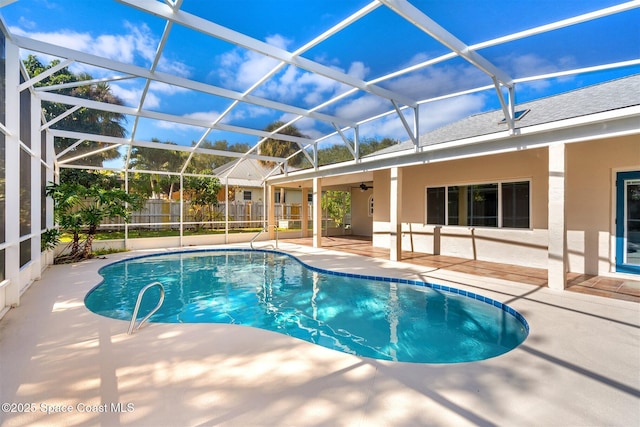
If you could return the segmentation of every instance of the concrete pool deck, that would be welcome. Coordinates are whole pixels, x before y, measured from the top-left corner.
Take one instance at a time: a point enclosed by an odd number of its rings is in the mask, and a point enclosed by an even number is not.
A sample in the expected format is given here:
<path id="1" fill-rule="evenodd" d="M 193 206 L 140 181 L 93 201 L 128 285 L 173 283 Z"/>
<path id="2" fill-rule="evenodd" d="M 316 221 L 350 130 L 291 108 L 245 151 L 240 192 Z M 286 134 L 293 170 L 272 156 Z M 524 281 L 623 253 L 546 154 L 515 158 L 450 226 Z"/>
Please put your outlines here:
<path id="1" fill-rule="evenodd" d="M 97 269 L 119 259 L 164 251 L 138 251 L 112 255 L 76 264 L 51 266 L 23 295 L 21 306 L 8 312 L 0 322 L 0 402 L 4 404 L 0 419 L 1 426 L 214 426 L 463 426 L 467 425 L 528 426 L 636 426 L 640 417 L 640 304 L 493 279 L 280 242 L 280 249 L 311 265 L 341 271 L 426 280 L 469 290 L 506 303 L 524 315 L 532 329 L 524 344 L 503 356 L 479 362 L 448 365 L 397 363 L 352 356 L 272 332 L 234 325 L 204 324 L 149 324 L 133 335 L 127 335 L 128 322 L 101 317 L 85 309 L 84 295 L 101 280 Z"/>

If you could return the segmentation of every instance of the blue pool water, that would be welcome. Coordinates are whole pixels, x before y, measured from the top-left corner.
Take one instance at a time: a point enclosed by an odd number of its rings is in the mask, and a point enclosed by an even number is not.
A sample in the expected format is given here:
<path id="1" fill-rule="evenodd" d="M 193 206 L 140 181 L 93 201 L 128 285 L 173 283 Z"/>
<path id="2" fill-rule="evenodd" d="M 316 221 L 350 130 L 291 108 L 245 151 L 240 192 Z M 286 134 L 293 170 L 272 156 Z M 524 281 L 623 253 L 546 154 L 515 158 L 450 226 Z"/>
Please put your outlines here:
<path id="1" fill-rule="evenodd" d="M 292 256 L 274 251 L 218 250 L 214 251 L 193 251 L 141 257 L 114 263 L 99 270 L 105 280 L 89 292 L 85 300 L 86 306 L 96 314 L 130 321 L 139 290 L 150 282 L 159 281 L 165 286 L 166 296 L 162 308 L 151 318 L 150 322 L 181 323 L 222 323 L 246 325 L 278 332 L 350 354 L 385 360 L 425 363 L 452 363 L 482 360 L 508 352 L 524 341 L 528 333 L 528 325 L 524 318 L 510 307 L 484 297 L 455 289 L 422 282 L 357 276 L 321 270 L 305 265 Z M 160 295 L 156 286 L 145 293 L 138 317 L 144 316 L 155 306 Z"/>

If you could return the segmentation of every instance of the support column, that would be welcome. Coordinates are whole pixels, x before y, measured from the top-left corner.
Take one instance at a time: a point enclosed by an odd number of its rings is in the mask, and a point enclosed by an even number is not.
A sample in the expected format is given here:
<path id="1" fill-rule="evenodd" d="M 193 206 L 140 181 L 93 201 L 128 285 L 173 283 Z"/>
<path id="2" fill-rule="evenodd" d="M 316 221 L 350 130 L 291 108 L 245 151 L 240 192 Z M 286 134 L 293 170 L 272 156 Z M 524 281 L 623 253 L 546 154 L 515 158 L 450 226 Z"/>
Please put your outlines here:
<path id="1" fill-rule="evenodd" d="M 229 191 L 228 176 L 226 176 L 225 179 L 225 236 L 224 243 L 228 245 L 229 239 L 229 202 L 230 204 L 229 195 Z"/>
<path id="2" fill-rule="evenodd" d="M 560 290 L 565 289 L 567 276 L 567 263 L 566 259 L 567 247 L 565 196 L 566 164 L 565 155 L 565 143 L 557 143 L 549 146 L 548 209 L 548 288 Z"/>
<path id="3" fill-rule="evenodd" d="M 5 306 L 15 306 L 19 305 L 20 287 L 20 247 L 19 243 L 20 233 L 20 190 L 19 186 L 20 168 L 20 144 L 19 140 L 20 128 L 20 102 L 18 88 L 20 81 L 20 60 L 18 47 L 6 39 L 5 51 L 6 59 L 6 83 L 5 126 L 10 134 L 6 135 L 5 154 L 5 171 L 6 175 L 5 188 L 5 206 L 6 210 L 5 227 L 6 256 L 5 261 L 5 277 L 10 281 L 5 290 Z"/>
<path id="4" fill-rule="evenodd" d="M 322 192 L 321 179 L 319 178 L 313 178 L 313 247 L 318 248 L 322 247 L 321 238 L 322 240 L 322 217 L 321 196 Z"/>
<path id="5" fill-rule="evenodd" d="M 54 144 L 54 138 L 49 131 L 45 131 L 46 135 L 46 158 L 45 160 L 48 166 L 46 170 L 46 186 L 55 181 L 54 166 L 55 151 Z M 54 202 L 52 197 L 46 197 L 46 228 L 50 229 L 54 227 Z"/>
<path id="6" fill-rule="evenodd" d="M 400 261 L 402 257 L 401 255 L 402 249 L 401 203 L 402 197 L 402 168 L 394 167 L 389 171 L 391 172 L 390 187 L 390 218 L 389 222 L 390 240 L 390 261 Z"/>
<path id="7" fill-rule="evenodd" d="M 271 240 L 275 239 L 275 226 L 277 225 L 277 221 L 275 211 L 275 187 L 269 184 L 268 189 L 268 195 L 267 199 L 268 207 L 268 230 L 269 239 Z"/>
<path id="8" fill-rule="evenodd" d="M 41 162 L 42 154 L 42 140 L 43 136 L 40 131 L 41 119 L 41 101 L 31 96 L 31 117 L 30 121 L 31 125 L 31 147 L 32 155 L 30 160 L 31 166 L 31 237 L 31 279 L 35 280 L 40 279 L 42 267 L 41 262 L 41 245 L 40 238 L 42 227 L 42 211 L 41 207 L 42 203 L 42 191 L 44 191 L 41 185 L 42 171 L 42 166 Z M 29 89 L 24 90 L 29 91 Z"/>
<path id="9" fill-rule="evenodd" d="M 305 238 L 309 236 L 308 229 L 308 217 L 309 213 L 308 200 L 308 188 L 302 188 L 301 203 L 301 237 Z"/>

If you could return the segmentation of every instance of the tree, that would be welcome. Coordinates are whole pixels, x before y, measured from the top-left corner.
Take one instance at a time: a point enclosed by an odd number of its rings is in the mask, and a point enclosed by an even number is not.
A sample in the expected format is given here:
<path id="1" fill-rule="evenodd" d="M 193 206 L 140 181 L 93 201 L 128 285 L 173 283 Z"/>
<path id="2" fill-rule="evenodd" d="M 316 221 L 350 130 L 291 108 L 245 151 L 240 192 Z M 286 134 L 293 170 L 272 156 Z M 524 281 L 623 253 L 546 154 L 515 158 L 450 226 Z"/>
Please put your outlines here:
<path id="1" fill-rule="evenodd" d="M 134 194 L 128 194 L 120 188 L 104 188 L 96 184 L 88 187 L 76 182 L 67 182 L 58 184 L 50 183 L 46 188 L 46 195 L 52 197 L 54 201 L 54 216 L 56 221 L 62 229 L 72 233 L 73 237 L 70 254 L 60 257 L 55 261 L 74 261 L 91 257 L 92 243 L 98 227 L 105 219 L 122 218 L 128 222 L 131 212 L 141 208 L 143 202 L 142 198 Z M 80 249 L 80 234 L 85 230 L 87 235 L 82 251 Z"/>
<path id="2" fill-rule="evenodd" d="M 345 216 L 351 212 L 351 195 L 349 192 L 339 191 L 325 191 L 321 199 L 321 208 L 327 212 L 328 217 L 332 219 L 338 227 L 342 227 Z"/>
<path id="3" fill-rule="evenodd" d="M 186 159 L 186 154 L 180 151 L 134 146 L 131 151 L 130 166 L 135 169 L 150 171 L 168 171 L 179 172 Z M 167 175 L 156 173 L 148 173 L 148 181 L 134 178 L 137 193 L 145 194 L 153 198 L 158 198 L 160 194 L 166 194 L 167 198 L 171 198 L 171 196 L 175 190 L 179 189 L 179 177 L 176 175 Z M 178 145 L 172 142 L 164 142 L 167 146 Z M 158 138 L 153 138 L 152 142 L 160 142 Z"/>
<path id="4" fill-rule="evenodd" d="M 53 125 L 52 128 L 107 136 L 120 137 L 126 136 L 126 130 L 123 125 L 126 120 L 125 114 L 90 109 L 83 107 Z M 104 83 L 98 83 L 75 87 L 58 89 L 54 92 L 56 93 L 119 105 L 123 105 L 123 101 L 113 94 L 108 84 Z M 50 86 L 68 83 L 79 82 L 93 78 L 87 73 L 74 74 L 66 67 L 39 82 L 35 86 Z M 59 64 L 60 60 L 54 60 L 48 65 L 42 64 L 35 55 L 29 55 L 23 62 L 30 77 L 34 77 Z M 103 151 L 82 160 L 84 165 L 101 166 L 105 160 L 118 158 L 120 154 L 116 149 Z M 55 103 L 44 101 L 42 105 L 45 120 L 49 121 L 69 110 L 69 106 L 59 103 Z M 112 144 L 103 144 L 98 141 L 84 141 L 66 155 L 74 157 Z M 60 152 L 75 143 L 75 139 L 56 138 L 55 143 L 56 152 Z"/>
<path id="5" fill-rule="evenodd" d="M 218 206 L 218 194 L 222 187 L 218 178 L 212 177 L 185 177 L 185 189 L 188 193 L 190 198 L 192 208 L 198 221 L 205 221 L 204 209 L 208 210 L 208 219 L 213 219 L 213 207 Z M 203 170 L 199 173 L 206 174 L 211 174 L 211 170 Z"/>
<path id="6" fill-rule="evenodd" d="M 276 139 L 272 138 L 269 138 L 263 141 L 258 150 L 259 154 L 267 156 L 280 157 L 285 158 L 300 150 L 300 146 L 295 142 Z M 295 125 L 289 125 L 277 133 L 298 137 L 307 137 L 301 133 Z M 298 167 L 302 166 L 305 159 L 304 153 L 299 153 L 287 161 L 290 166 Z M 265 127 L 265 131 L 272 132 L 284 125 L 282 121 L 277 121 Z M 260 160 L 261 163 L 268 166 L 275 166 L 275 162 Z"/>
<path id="7" fill-rule="evenodd" d="M 347 147 L 343 144 L 336 144 L 336 145 L 318 150 L 318 161 L 319 165 L 333 164 L 351 160 L 353 160 L 353 156 Z M 359 148 L 360 156 L 366 156 L 389 146 L 397 144 L 399 142 L 390 138 L 385 138 L 380 141 L 376 139 L 366 139 L 360 142 Z"/>

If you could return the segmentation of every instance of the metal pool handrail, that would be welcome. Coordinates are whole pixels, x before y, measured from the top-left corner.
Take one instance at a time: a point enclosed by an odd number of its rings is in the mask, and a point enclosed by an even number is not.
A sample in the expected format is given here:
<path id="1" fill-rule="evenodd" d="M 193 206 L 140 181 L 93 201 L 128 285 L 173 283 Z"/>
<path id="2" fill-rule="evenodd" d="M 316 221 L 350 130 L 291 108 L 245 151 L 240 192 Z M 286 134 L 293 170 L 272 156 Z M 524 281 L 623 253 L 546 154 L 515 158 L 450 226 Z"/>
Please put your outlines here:
<path id="1" fill-rule="evenodd" d="M 154 282 L 145 286 L 140 290 L 129 327 L 127 334 L 131 335 L 135 330 L 141 329 L 139 328 L 160 308 L 163 303 L 165 295 L 165 290 L 163 285 L 159 282 Z M 153 286 L 160 286 L 160 296 L 159 301 L 155 308 L 153 309 L 135 326 L 137 316 L 142 299 L 146 291 Z"/>
<path id="2" fill-rule="evenodd" d="M 278 248 L 278 229 L 277 225 L 267 225 L 256 234 L 250 241 L 250 245 L 251 249 L 255 249 L 253 245 L 254 242 L 263 232 L 268 231 L 269 226 L 270 227 L 274 227 L 275 231 L 275 248 Z"/>

